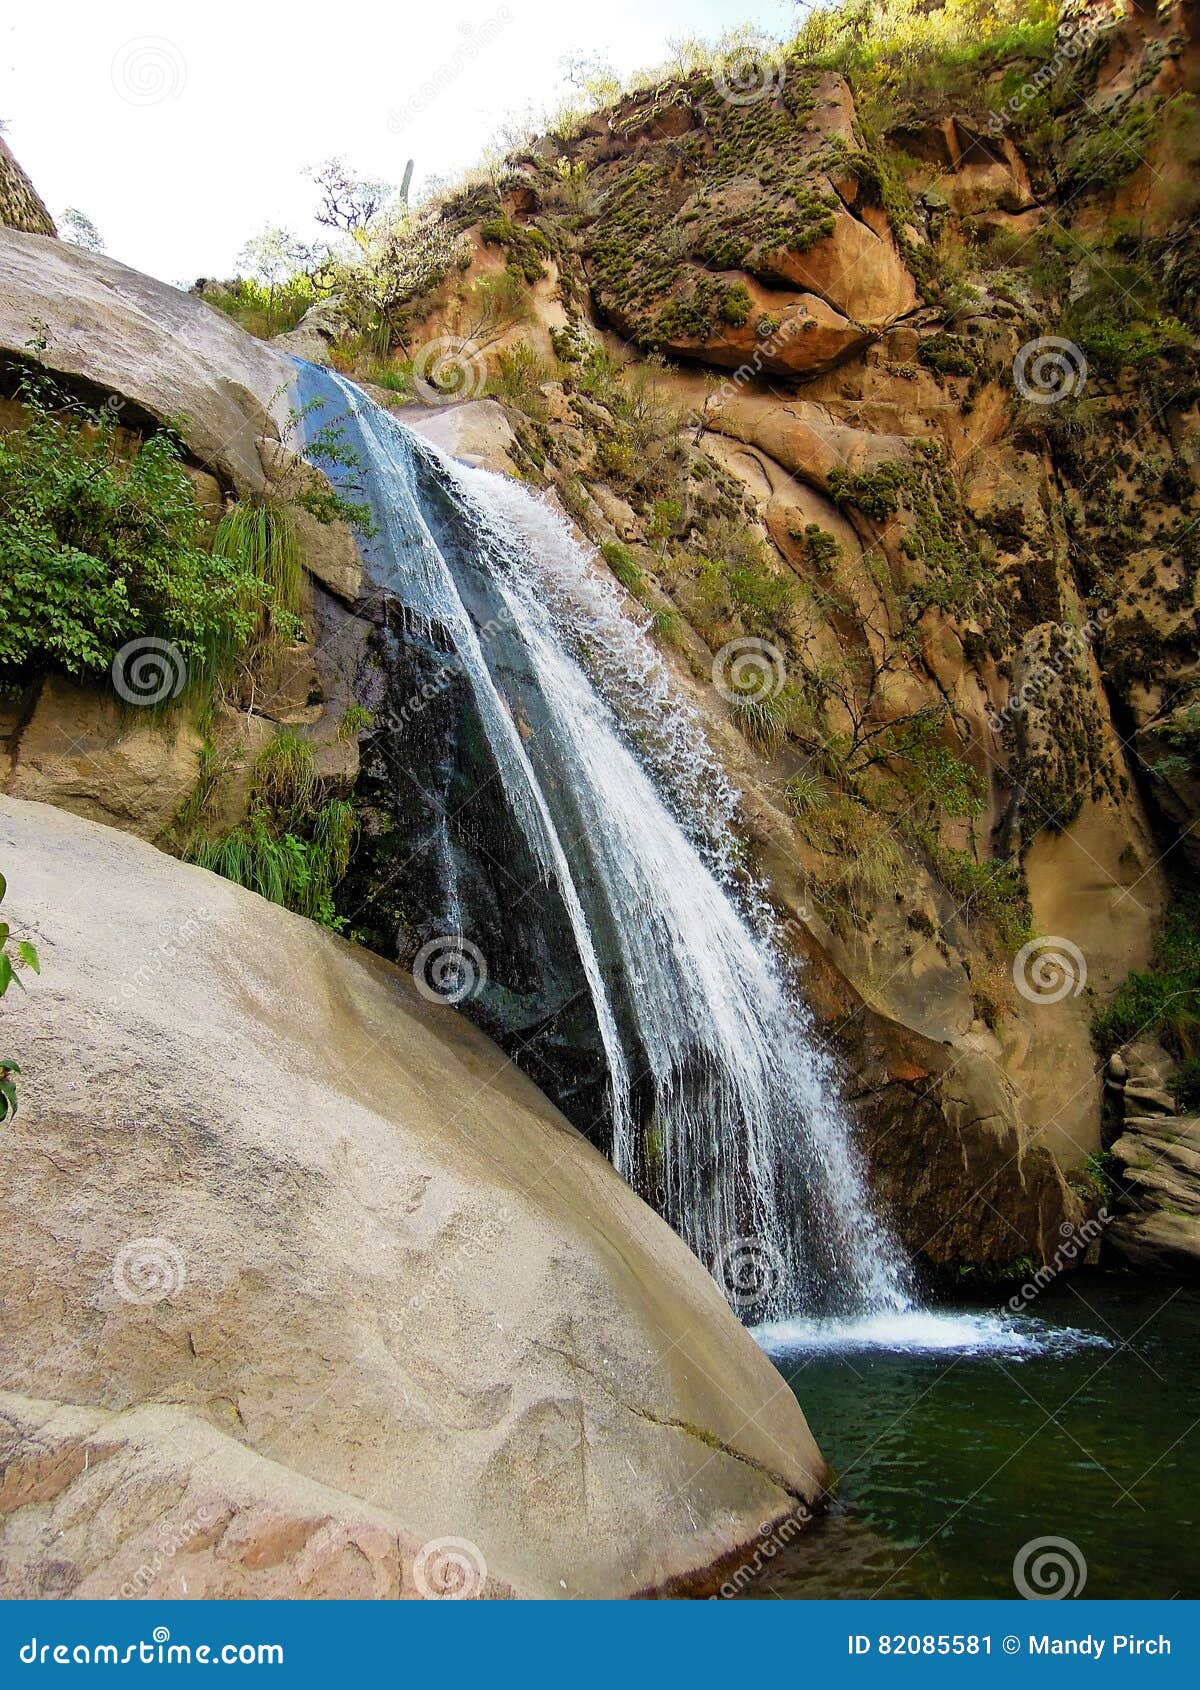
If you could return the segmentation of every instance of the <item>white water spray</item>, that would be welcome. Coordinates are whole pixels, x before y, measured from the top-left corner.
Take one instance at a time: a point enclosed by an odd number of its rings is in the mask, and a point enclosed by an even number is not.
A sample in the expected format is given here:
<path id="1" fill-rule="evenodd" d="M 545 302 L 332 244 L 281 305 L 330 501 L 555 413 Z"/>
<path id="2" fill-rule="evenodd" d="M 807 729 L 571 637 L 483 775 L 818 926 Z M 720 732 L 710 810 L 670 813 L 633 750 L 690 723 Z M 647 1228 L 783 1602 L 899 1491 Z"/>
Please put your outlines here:
<path id="1" fill-rule="evenodd" d="M 566 911 L 607 1060 L 613 1159 L 620 1172 L 660 1208 L 745 1314 L 774 1317 L 835 1311 L 845 1316 L 881 1315 L 908 1307 L 901 1252 L 871 1211 L 829 1059 L 773 945 L 766 906 L 734 876 L 733 794 L 712 756 L 693 712 L 672 689 L 660 656 L 553 507 L 505 478 L 455 465 L 335 375 L 302 366 L 301 398 L 323 402 L 317 426 L 339 422 L 361 461 L 364 487 L 379 532 L 370 549 L 371 570 L 430 634 L 451 645 L 465 676 L 512 814 Z M 545 710 L 535 732 L 518 730 L 505 673 L 468 612 L 462 575 L 468 569 L 499 599 Z M 422 509 L 418 469 L 434 475 L 454 514 L 454 545 L 438 544 L 438 522 Z M 468 919 L 460 908 L 442 913 L 457 924 Z"/>

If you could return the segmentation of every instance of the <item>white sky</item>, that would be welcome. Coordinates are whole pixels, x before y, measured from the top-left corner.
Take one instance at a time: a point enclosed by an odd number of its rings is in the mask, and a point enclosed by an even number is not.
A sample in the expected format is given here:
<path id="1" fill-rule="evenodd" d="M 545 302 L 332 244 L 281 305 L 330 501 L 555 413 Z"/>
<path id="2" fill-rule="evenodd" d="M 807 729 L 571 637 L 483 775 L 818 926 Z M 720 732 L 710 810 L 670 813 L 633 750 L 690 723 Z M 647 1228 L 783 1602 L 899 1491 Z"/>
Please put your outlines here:
<path id="1" fill-rule="evenodd" d="M 326 0 L 320 6 L 256 1 L 49 0 L 40 7 L 12 8 L 0 28 L 0 117 L 6 121 L 6 138 L 56 217 L 69 205 L 93 218 L 113 256 L 174 283 L 229 273 L 241 244 L 269 221 L 310 237 L 313 190 L 300 171 L 336 152 L 363 175 L 398 182 L 407 156 L 416 159 L 415 188 L 428 176 L 453 174 L 476 161 L 509 114 L 553 106 L 565 92 L 559 61 L 567 52 L 599 52 L 622 74 L 663 60 L 668 39 L 679 34 L 710 37 L 747 20 L 777 35 L 794 32 L 799 12 L 792 0 L 607 0 L 585 7 L 540 0 L 431 0 L 419 5 Z"/>

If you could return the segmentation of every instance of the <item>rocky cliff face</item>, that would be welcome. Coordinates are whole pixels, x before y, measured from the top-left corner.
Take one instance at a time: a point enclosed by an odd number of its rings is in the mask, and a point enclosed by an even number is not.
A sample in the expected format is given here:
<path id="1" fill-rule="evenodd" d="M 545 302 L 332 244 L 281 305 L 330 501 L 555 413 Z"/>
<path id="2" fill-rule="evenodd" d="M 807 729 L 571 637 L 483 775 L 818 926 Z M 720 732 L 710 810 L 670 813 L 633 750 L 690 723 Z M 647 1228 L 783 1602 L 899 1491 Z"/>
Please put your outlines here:
<path id="1" fill-rule="evenodd" d="M 1091 4 L 911 73 L 881 78 L 812 40 L 733 95 L 707 72 L 664 81 L 511 160 L 507 173 L 442 208 L 463 262 L 405 307 L 404 343 L 426 402 L 403 413 L 457 451 L 550 490 L 650 622 L 741 791 L 749 856 L 783 914 L 812 1000 L 843 1056 L 882 1198 L 913 1250 L 935 1265 L 1006 1264 L 1052 1254 L 1060 1224 L 1098 1196 L 1085 1166 L 1101 1146 L 1101 1076 L 1089 1024 L 1130 968 L 1145 965 L 1171 884 L 1192 863 L 1197 398 L 1194 7 L 1124 14 Z M 232 817 L 261 738 L 292 720 L 322 745 L 331 778 L 348 791 L 366 751 L 358 802 L 372 812 L 383 744 L 338 730 L 389 617 L 375 595 L 365 607 L 349 534 L 308 531 L 307 639 L 278 686 L 224 724 Z M 10 722 L 8 790 L 54 800 L 169 842 L 174 800 L 150 814 L 143 788 L 191 790 L 204 752 L 198 735 L 124 734 L 51 680 Z M 217 501 L 280 451 L 269 352 L 222 344 L 238 414 L 237 463 L 211 430 L 188 428 L 189 443 Z M 168 394 L 103 362 L 114 302 L 140 313 L 137 278 L 95 292 L 93 348 L 77 348 L 71 298 L 96 284 L 64 274 L 49 359 L 133 400 L 131 415 L 168 416 Z M 335 310 L 303 330 L 305 352 L 378 377 Z M 18 245 L 5 343 L 19 352 L 35 288 Z M 200 362 L 183 372 L 184 404 L 203 421 L 215 391 Z M 202 304 L 153 304 L 201 341 L 216 333 Z M 134 796 L 113 814 L 112 751 L 144 765 L 114 784 Z M 747 656 L 766 690 L 743 697 L 728 670 Z M 355 890 L 369 889 L 374 865 L 365 851 Z M 411 362 L 397 355 L 388 382 L 402 386 Z"/>
<path id="2" fill-rule="evenodd" d="M 1200 149 L 1194 7 L 1125 12 L 1094 5 L 1066 9 L 1056 30 L 1019 29 L 946 63 L 887 79 L 798 48 L 734 95 L 708 72 L 661 83 L 510 160 L 509 177 L 453 200 L 442 215 L 469 245 L 467 267 L 409 306 L 405 342 L 418 372 L 437 348 L 461 387 L 489 383 L 516 430 L 509 444 L 467 419 L 478 454 L 554 491 L 658 632 L 742 787 L 746 835 L 808 968 L 809 991 L 847 1055 L 883 1192 L 913 1247 L 933 1261 L 1005 1261 L 1046 1251 L 1076 1200 L 1095 1196 L 1082 1167 L 1101 1146 L 1101 1082 L 1089 1024 L 1130 968 L 1145 966 L 1175 870 L 1189 871 L 1195 815 L 1190 730 L 1195 672 L 1198 394 L 1194 156 Z M 731 698 L 718 670 L 747 641 L 769 676 L 765 708 Z M 513 320 L 471 337 L 470 308 L 503 276 L 529 284 Z"/>

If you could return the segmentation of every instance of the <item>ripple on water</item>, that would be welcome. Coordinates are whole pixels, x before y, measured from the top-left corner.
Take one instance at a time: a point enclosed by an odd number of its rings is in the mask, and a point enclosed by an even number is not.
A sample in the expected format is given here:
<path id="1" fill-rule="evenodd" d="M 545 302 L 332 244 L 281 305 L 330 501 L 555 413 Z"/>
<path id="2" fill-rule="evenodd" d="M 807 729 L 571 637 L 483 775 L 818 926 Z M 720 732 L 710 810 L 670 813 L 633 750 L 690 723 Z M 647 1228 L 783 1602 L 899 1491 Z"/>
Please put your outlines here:
<path id="1" fill-rule="evenodd" d="M 783 1356 L 806 1352 L 827 1353 L 873 1351 L 913 1354 L 953 1352 L 966 1355 L 1002 1354 L 1019 1360 L 1091 1347 L 1109 1348 L 1108 1340 L 1096 1334 L 1067 1327 L 1049 1325 L 1029 1315 L 907 1309 L 832 1320 L 793 1319 L 765 1324 L 753 1329 L 753 1335 L 768 1355 Z"/>

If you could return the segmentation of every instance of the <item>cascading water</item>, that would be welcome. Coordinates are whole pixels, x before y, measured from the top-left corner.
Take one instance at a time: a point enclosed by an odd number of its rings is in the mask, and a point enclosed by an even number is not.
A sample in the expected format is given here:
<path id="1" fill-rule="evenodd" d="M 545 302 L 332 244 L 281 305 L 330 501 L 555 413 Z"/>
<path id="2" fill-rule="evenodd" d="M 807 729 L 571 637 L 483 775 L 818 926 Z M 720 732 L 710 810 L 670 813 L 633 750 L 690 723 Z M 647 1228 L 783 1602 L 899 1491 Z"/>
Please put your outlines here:
<path id="1" fill-rule="evenodd" d="M 768 908 L 737 872 L 730 822 L 735 801 L 691 709 L 673 693 L 657 652 L 552 508 L 506 478 L 454 464 L 337 376 L 302 363 L 297 382 L 302 429 L 342 428 L 378 532 L 363 546 L 375 582 L 396 596 L 413 627 L 465 680 L 510 817 L 565 915 L 605 1061 L 611 1157 L 622 1174 L 660 1209 L 748 1317 L 880 1315 L 908 1307 L 903 1258 L 869 1206 L 830 1066 L 773 944 Z M 444 931 L 473 939 L 471 904 L 455 869 L 456 841 L 446 817 L 439 819 Z"/>

